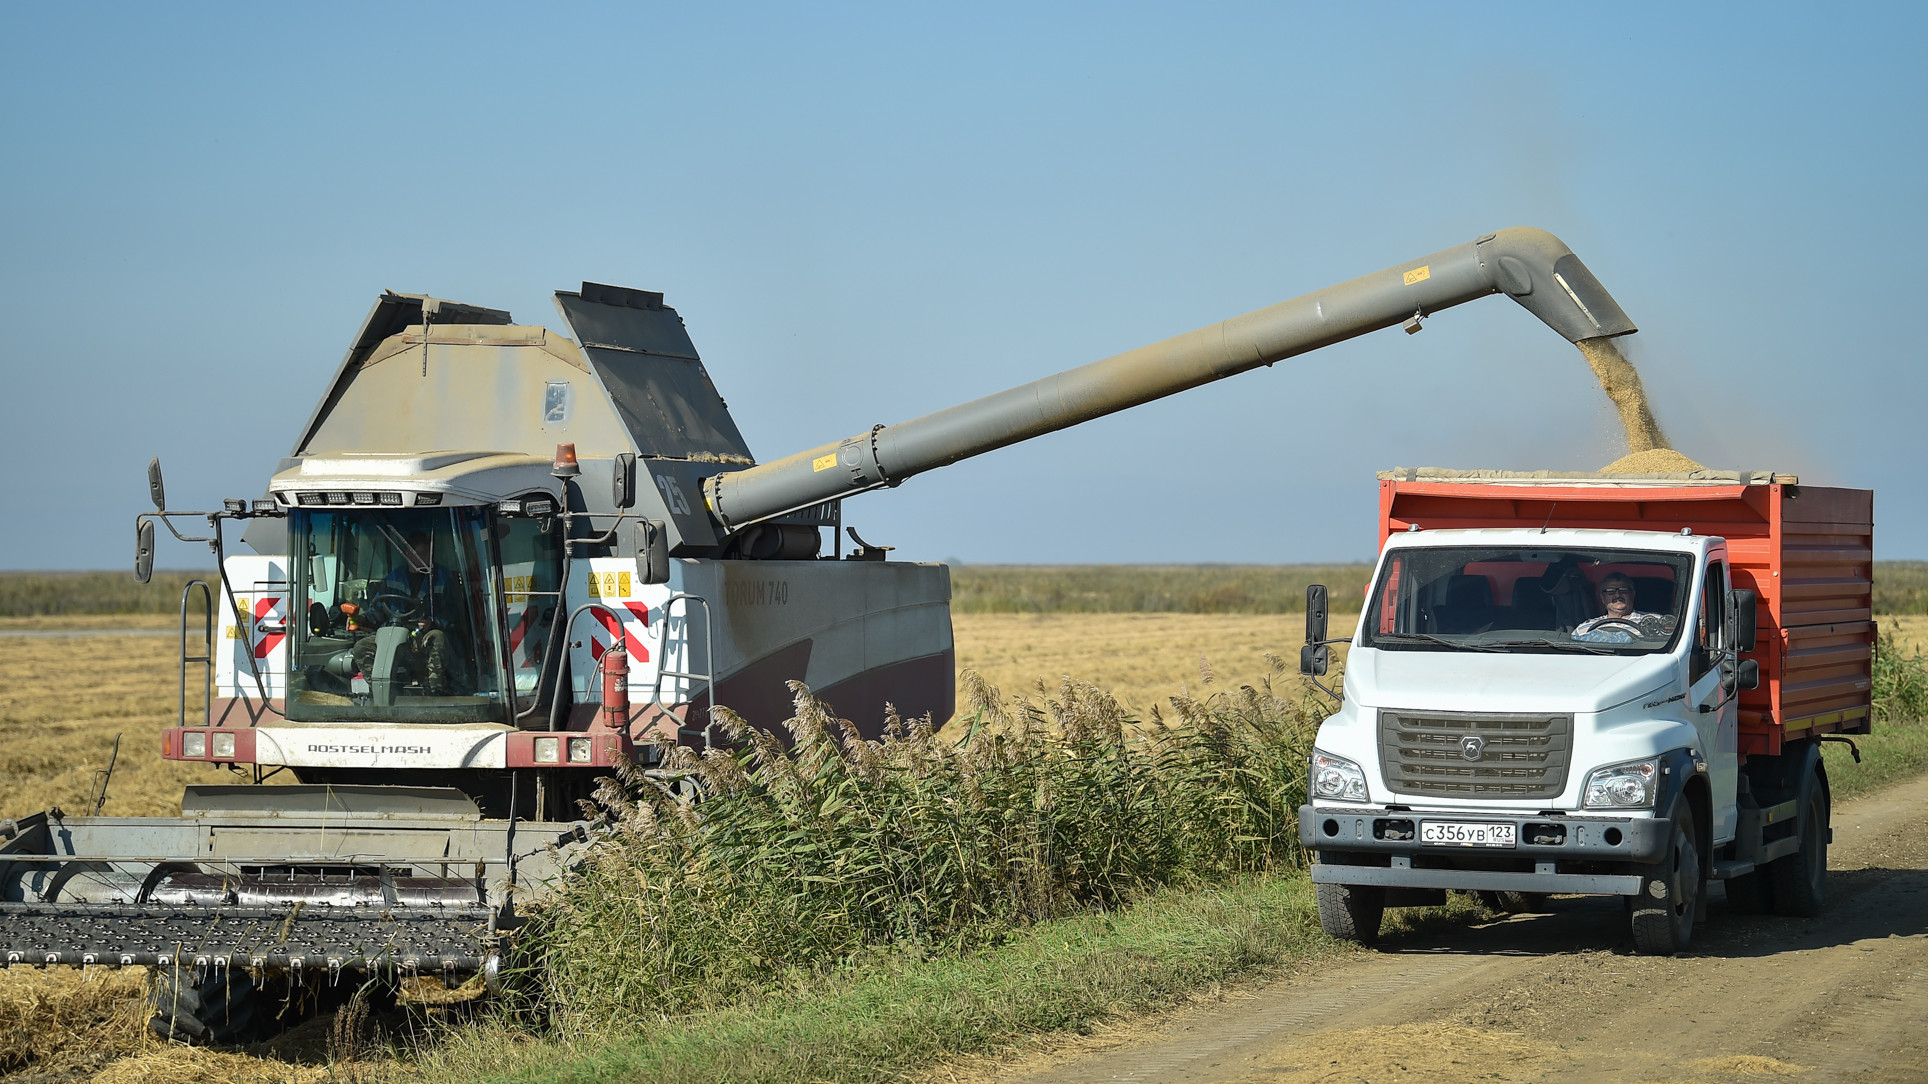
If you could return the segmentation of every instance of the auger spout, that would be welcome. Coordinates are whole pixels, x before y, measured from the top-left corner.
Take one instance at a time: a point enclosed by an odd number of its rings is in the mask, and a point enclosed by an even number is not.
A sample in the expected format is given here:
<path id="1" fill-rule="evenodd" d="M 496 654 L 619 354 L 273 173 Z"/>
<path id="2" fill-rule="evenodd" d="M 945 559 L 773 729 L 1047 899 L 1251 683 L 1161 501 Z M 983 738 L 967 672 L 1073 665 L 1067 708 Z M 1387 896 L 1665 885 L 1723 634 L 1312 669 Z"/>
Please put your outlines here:
<path id="1" fill-rule="evenodd" d="M 713 475 L 704 484 L 705 501 L 712 516 L 727 530 L 863 491 L 897 484 L 913 475 L 1403 322 L 1412 331 L 1425 316 L 1493 293 L 1506 293 L 1570 341 L 1626 335 L 1637 328 L 1575 254 L 1551 233 L 1533 228 L 1508 228 L 1461 245 L 1175 337 L 892 426 L 884 426 L 756 467 Z"/>

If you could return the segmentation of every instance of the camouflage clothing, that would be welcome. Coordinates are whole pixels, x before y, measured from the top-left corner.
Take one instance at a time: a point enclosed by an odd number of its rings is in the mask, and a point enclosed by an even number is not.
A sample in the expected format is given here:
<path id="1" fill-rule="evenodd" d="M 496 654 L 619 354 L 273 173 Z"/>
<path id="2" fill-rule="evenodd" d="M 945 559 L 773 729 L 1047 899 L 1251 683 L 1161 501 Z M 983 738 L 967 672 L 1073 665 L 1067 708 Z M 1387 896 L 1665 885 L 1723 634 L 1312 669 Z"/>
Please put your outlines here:
<path id="1" fill-rule="evenodd" d="M 427 695 L 436 696 L 447 695 L 451 692 L 450 675 L 452 656 L 446 632 L 438 629 L 413 630 L 408 639 L 396 653 L 393 677 L 398 682 L 419 682 Z M 370 633 L 359 637 L 352 650 L 355 666 L 365 678 L 372 678 L 377 650 L 376 637 Z"/>

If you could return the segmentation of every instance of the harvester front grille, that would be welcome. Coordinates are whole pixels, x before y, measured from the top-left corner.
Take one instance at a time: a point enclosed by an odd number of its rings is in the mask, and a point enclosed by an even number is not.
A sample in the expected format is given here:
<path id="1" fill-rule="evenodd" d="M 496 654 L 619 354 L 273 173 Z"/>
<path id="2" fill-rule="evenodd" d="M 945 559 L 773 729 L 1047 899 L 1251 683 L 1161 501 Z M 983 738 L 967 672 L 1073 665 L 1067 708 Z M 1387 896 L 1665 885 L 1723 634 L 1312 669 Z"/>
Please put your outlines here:
<path id="1" fill-rule="evenodd" d="M 1437 797 L 1523 799 L 1556 798 L 1565 788 L 1570 759 L 1573 723 L 1572 714 L 1510 714 L 1385 711 L 1380 711 L 1378 732 L 1384 783 L 1392 792 Z"/>

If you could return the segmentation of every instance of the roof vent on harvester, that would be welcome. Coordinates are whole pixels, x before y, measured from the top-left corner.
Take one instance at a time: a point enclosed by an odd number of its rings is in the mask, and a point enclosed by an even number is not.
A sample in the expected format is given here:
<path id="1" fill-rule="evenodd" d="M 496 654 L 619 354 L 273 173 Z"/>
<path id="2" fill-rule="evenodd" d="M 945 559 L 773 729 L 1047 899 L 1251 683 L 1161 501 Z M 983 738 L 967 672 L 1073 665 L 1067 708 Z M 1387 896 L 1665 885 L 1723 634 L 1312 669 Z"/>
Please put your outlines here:
<path id="1" fill-rule="evenodd" d="M 580 292 L 557 291 L 555 302 L 643 456 L 751 462 L 748 448 L 699 357 L 678 313 L 664 304 L 662 293 L 584 282 Z"/>

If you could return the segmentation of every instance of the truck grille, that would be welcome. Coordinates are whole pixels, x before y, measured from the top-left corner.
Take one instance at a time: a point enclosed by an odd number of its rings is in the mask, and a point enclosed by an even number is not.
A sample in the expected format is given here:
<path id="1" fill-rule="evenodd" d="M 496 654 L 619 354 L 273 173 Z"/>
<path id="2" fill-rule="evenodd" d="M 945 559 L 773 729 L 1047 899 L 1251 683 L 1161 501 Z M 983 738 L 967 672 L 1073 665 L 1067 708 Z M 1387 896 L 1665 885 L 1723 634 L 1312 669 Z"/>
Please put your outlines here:
<path id="1" fill-rule="evenodd" d="M 1384 783 L 1392 792 L 1443 797 L 1523 799 L 1557 797 L 1564 789 L 1569 767 L 1573 720 L 1572 714 L 1489 714 L 1387 711 L 1379 712 L 1379 739 Z"/>

